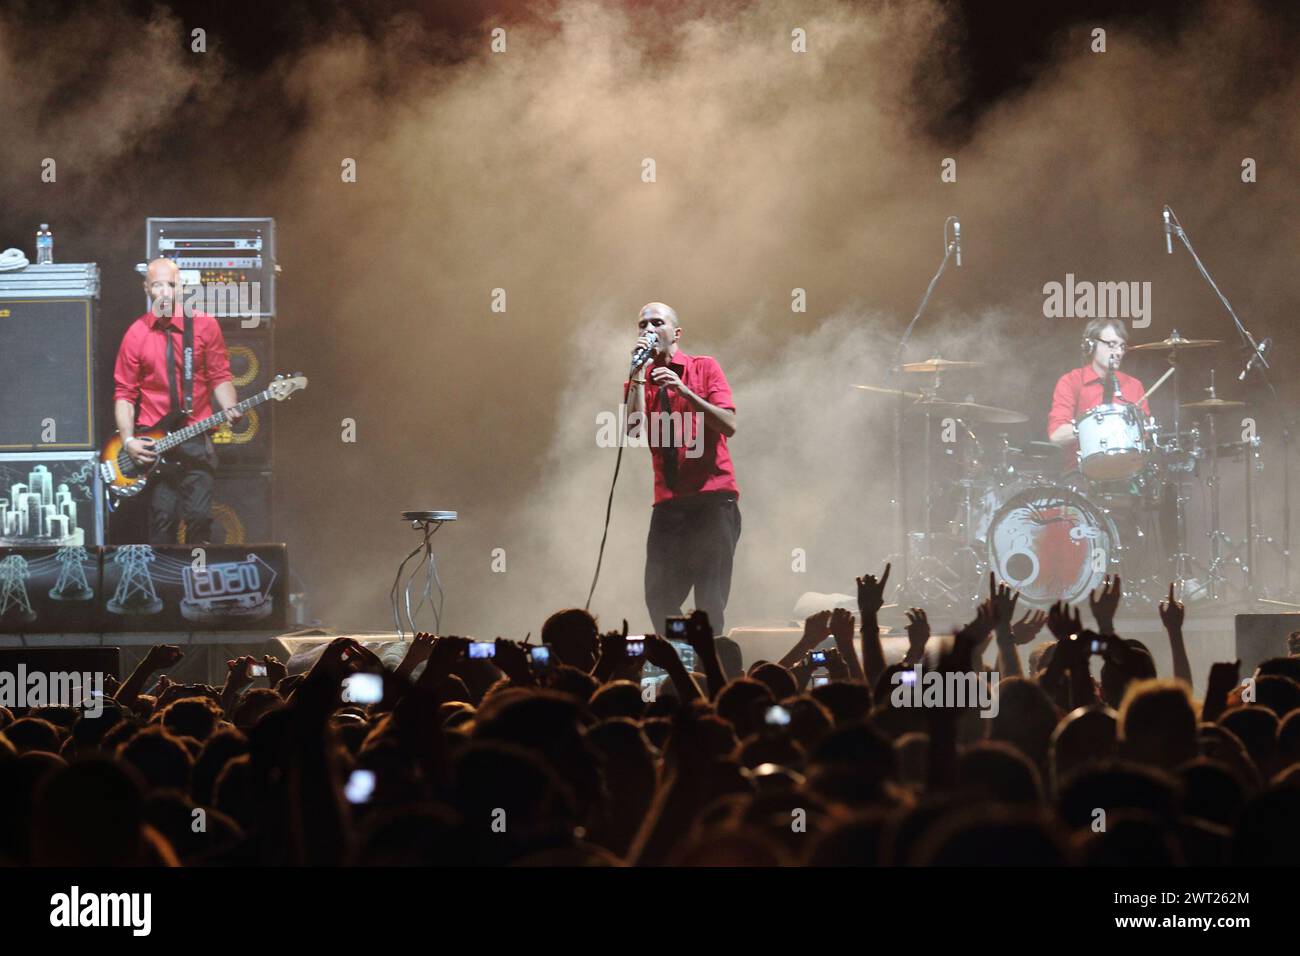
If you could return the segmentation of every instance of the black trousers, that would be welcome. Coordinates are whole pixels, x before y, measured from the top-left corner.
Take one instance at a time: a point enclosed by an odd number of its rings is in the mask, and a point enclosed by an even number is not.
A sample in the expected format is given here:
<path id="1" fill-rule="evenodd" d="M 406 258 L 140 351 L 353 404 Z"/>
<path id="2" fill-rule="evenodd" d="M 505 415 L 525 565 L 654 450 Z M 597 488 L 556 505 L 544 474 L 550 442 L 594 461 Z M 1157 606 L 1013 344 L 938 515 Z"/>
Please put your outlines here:
<path id="1" fill-rule="evenodd" d="M 157 545 L 176 544 L 180 521 L 186 522 L 186 544 L 206 544 L 211 542 L 212 525 L 211 508 L 217 458 L 209 437 L 201 436 L 181 444 L 168 453 L 166 464 L 159 467 L 150 478 L 149 525 L 149 543 Z"/>
<path id="2" fill-rule="evenodd" d="M 711 493 L 673 499 L 654 506 L 648 535 L 645 574 L 645 596 L 654 630 L 662 634 L 667 616 L 680 615 L 687 595 L 694 588 L 695 608 L 706 611 L 715 635 L 723 634 L 725 608 L 730 592 L 734 551 L 741 533 L 741 518 L 736 497 L 730 493 Z"/>

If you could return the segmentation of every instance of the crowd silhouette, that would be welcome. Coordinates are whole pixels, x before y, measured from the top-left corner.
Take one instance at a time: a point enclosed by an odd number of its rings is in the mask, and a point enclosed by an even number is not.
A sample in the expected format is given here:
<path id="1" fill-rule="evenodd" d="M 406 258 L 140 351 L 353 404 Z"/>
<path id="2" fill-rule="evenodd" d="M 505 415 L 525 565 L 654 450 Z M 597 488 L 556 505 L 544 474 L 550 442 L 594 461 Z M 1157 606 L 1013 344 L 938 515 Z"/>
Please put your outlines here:
<path id="1" fill-rule="evenodd" d="M 182 658 L 176 646 L 156 645 L 93 717 L 75 708 L 35 708 L 19 718 L 0 707 L 0 864 L 44 866 L 402 865 L 879 866 L 1008 865 L 1136 866 L 1293 864 L 1300 856 L 1300 660 L 1294 638 L 1249 676 L 1227 661 L 1212 665 L 1203 699 L 1194 699 L 1180 605 L 1172 588 L 1158 609 L 1172 653 L 1173 675 L 1158 675 L 1150 648 L 1113 631 L 1123 583 L 1110 577 L 1089 599 L 1090 628 L 1077 607 L 1016 615 L 1018 595 L 993 580 L 973 619 L 953 635 L 934 636 L 923 608 L 908 612 L 906 655 L 888 665 L 877 625 L 891 569 L 857 578 L 858 616 L 842 609 L 812 614 L 788 655 L 742 668 L 739 646 L 713 634 L 703 613 L 685 619 L 680 640 L 601 629 L 585 610 L 560 610 L 545 620 L 539 645 L 418 634 L 394 671 L 355 639 L 334 639 L 307 672 L 290 676 L 274 657 L 232 659 L 224 687 L 173 683 L 166 675 Z M 950 695 L 971 676 L 996 689 L 996 706 Z M 923 670 L 940 675 L 934 700 L 900 694 Z"/>

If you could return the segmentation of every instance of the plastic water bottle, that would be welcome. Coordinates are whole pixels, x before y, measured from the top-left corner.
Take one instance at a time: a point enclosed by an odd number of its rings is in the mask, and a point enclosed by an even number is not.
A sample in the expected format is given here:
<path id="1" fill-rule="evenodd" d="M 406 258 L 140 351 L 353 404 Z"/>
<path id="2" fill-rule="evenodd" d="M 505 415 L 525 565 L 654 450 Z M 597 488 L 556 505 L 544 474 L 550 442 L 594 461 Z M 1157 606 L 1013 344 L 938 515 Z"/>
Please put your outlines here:
<path id="1" fill-rule="evenodd" d="M 42 223 L 36 235 L 36 264 L 53 264 L 53 236 L 47 223 Z"/>

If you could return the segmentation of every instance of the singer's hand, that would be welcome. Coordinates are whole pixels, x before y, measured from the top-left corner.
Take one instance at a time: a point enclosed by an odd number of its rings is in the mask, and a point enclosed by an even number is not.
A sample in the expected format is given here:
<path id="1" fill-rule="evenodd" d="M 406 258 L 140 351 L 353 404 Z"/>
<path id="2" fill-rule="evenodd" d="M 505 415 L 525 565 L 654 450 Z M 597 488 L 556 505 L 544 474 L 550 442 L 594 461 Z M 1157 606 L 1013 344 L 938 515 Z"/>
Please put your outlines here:
<path id="1" fill-rule="evenodd" d="M 650 378 L 654 385 L 662 387 L 667 386 L 679 390 L 685 388 L 679 376 L 669 366 L 661 366 L 653 368 L 650 374 Z"/>
<path id="2" fill-rule="evenodd" d="M 633 348 L 631 351 L 634 355 L 639 351 L 647 347 L 654 346 L 658 337 L 656 333 L 647 329 L 639 335 Z"/>

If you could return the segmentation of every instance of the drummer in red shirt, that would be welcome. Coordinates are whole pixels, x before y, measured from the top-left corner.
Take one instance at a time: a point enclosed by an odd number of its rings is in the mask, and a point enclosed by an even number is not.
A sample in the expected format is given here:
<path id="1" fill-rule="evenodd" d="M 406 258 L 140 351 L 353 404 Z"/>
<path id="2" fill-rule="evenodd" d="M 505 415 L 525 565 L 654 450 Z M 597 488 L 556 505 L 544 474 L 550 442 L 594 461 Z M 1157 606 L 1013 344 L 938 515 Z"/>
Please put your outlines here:
<path id="1" fill-rule="evenodd" d="M 1137 378 L 1117 370 L 1127 349 L 1128 333 L 1122 321 L 1114 318 L 1092 319 L 1086 326 L 1082 342 L 1085 364 L 1062 375 L 1055 386 L 1053 401 L 1048 420 L 1048 437 L 1052 443 L 1070 452 L 1073 467 L 1073 454 L 1078 448 L 1073 425 L 1091 409 L 1108 401 L 1113 404 L 1131 404 L 1141 398 L 1140 408 L 1143 419 L 1150 415 L 1143 384 Z M 1113 370 L 1112 396 L 1107 395 L 1107 376 Z"/>

